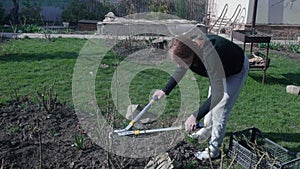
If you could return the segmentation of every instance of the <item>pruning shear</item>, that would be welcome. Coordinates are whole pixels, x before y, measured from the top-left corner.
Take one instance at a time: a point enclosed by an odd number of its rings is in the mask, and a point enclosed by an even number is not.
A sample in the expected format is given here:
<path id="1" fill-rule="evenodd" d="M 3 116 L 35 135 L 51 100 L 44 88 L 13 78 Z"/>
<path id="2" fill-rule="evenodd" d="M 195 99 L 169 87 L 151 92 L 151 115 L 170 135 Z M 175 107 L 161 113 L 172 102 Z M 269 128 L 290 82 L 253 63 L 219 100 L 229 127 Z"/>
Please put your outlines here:
<path id="1" fill-rule="evenodd" d="M 137 136 L 141 134 L 144 134 L 153 133 L 166 131 L 181 130 L 179 131 L 185 130 L 185 126 L 183 125 L 181 125 L 173 127 L 162 128 L 143 130 L 130 130 L 134 125 L 151 106 L 151 105 L 157 101 L 158 101 L 158 99 L 155 95 L 150 101 L 135 118 L 131 121 L 129 123 L 124 129 L 118 130 L 114 130 L 111 134 L 110 132 L 110 136 L 113 134 L 117 136 L 126 136 L 133 135 Z M 195 127 L 199 128 L 203 128 L 204 127 L 204 123 L 200 123 Z"/>

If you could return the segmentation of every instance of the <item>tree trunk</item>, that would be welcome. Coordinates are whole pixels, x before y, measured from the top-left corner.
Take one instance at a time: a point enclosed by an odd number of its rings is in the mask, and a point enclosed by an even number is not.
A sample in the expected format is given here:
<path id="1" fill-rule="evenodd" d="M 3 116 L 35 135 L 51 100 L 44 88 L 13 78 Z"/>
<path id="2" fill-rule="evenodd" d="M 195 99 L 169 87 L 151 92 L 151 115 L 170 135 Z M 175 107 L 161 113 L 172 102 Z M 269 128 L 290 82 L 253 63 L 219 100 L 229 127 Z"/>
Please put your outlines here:
<path id="1" fill-rule="evenodd" d="M 14 8 L 12 10 L 12 21 L 14 25 L 19 24 L 19 0 L 12 0 L 14 5 Z"/>

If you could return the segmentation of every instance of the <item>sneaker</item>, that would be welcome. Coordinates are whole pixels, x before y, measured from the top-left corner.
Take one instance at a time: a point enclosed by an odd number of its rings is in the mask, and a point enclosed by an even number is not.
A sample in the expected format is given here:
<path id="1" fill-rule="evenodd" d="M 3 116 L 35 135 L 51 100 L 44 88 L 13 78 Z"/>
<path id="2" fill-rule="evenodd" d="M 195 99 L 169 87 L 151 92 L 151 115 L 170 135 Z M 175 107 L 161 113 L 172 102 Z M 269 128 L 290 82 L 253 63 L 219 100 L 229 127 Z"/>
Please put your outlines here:
<path id="1" fill-rule="evenodd" d="M 196 153 L 195 152 L 195 157 L 200 160 L 213 159 L 215 159 L 219 157 L 220 155 L 220 150 L 216 148 L 212 147 L 214 146 L 209 146 L 209 148 L 206 148 L 205 151 L 200 152 L 202 151 L 200 151 Z"/>
<path id="2" fill-rule="evenodd" d="M 210 130 L 206 128 L 201 128 L 200 130 L 196 132 L 189 135 L 189 137 L 196 139 L 198 139 L 199 143 L 203 143 L 207 141 L 210 137 L 211 133 L 211 130 Z"/>

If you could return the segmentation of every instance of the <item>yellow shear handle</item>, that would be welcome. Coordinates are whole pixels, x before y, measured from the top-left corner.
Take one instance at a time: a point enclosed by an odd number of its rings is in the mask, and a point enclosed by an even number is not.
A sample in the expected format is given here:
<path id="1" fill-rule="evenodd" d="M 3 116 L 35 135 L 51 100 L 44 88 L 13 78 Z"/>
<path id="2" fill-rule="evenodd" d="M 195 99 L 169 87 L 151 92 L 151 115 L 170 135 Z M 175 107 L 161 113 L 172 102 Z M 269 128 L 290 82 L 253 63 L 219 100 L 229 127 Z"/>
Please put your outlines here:
<path id="1" fill-rule="evenodd" d="M 135 134 L 136 136 L 140 134 L 140 130 L 135 130 L 134 132 L 134 136 Z"/>
<path id="2" fill-rule="evenodd" d="M 132 126 L 136 123 L 135 122 L 133 119 L 129 124 Z"/>

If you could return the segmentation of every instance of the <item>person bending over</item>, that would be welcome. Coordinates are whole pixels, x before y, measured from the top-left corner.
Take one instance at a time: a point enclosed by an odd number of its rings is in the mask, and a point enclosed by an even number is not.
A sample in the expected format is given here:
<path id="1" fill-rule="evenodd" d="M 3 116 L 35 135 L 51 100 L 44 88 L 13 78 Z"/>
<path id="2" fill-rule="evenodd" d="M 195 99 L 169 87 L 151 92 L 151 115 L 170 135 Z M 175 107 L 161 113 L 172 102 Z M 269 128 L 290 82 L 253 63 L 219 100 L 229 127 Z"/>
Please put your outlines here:
<path id="1" fill-rule="evenodd" d="M 166 95 L 169 95 L 172 90 L 180 81 L 188 69 L 203 77 L 208 77 L 210 81 L 209 91 L 207 100 L 191 115 L 187 119 L 185 122 L 185 130 L 189 132 L 195 131 L 197 122 L 204 117 L 204 127 L 190 135 L 191 138 L 199 139 L 199 142 L 204 142 L 210 138 L 209 145 L 204 151 L 195 152 L 195 156 L 199 159 L 202 160 L 210 158 L 217 158 L 220 154 L 220 148 L 222 144 L 226 129 L 226 125 L 230 112 L 237 100 L 248 74 L 249 67 L 248 58 L 244 53 L 243 49 L 234 43 L 224 38 L 217 35 L 209 34 L 206 39 L 200 36 L 190 37 L 186 35 L 179 35 L 172 39 L 169 44 L 169 52 L 171 59 L 175 61 L 178 65 L 170 79 L 163 89 L 155 91 L 153 95 L 160 99 Z M 219 69 L 215 71 L 224 71 L 224 84 L 221 91 L 215 90 L 212 88 L 214 80 L 212 80 L 208 72 L 211 72 L 206 68 Z M 214 52 L 206 52 L 205 48 L 209 48 L 208 46 L 214 49 L 219 61 L 221 66 L 212 65 L 215 63 L 203 61 L 205 58 L 214 57 Z M 213 103 L 213 92 L 222 92 L 219 100 L 215 103 Z M 221 70 L 220 67 L 224 67 Z"/>

